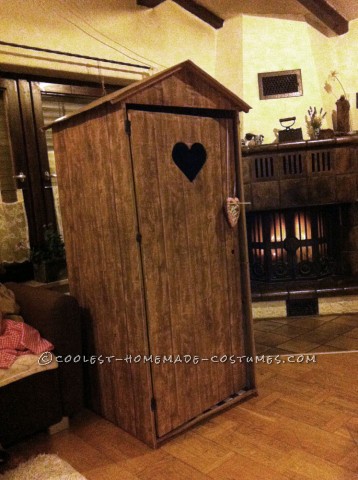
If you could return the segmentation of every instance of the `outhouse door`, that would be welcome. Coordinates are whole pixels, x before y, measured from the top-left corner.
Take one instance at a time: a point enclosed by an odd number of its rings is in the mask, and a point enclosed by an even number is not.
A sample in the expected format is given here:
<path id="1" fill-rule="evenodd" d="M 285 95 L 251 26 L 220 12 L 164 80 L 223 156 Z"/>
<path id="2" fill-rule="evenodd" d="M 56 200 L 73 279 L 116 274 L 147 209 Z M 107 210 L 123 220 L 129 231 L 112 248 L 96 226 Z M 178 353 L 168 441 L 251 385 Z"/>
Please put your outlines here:
<path id="1" fill-rule="evenodd" d="M 223 212 L 225 198 L 234 194 L 236 176 L 233 143 L 234 130 L 232 118 L 218 118 L 173 112 L 142 111 L 138 109 L 128 111 L 131 128 L 131 144 L 141 256 L 146 307 L 152 381 L 154 397 L 157 435 L 161 437 L 232 396 L 245 387 L 245 366 L 238 362 L 233 363 L 234 357 L 244 355 L 241 305 L 240 272 L 237 229 L 230 228 Z"/>

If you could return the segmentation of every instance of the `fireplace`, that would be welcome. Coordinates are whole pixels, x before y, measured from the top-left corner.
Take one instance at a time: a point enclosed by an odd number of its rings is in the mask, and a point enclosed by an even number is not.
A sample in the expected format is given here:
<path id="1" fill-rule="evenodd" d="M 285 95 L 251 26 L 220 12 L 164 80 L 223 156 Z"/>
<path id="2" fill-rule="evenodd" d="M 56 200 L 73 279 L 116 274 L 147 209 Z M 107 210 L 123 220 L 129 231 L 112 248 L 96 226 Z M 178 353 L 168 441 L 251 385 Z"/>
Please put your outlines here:
<path id="1" fill-rule="evenodd" d="M 348 269 L 342 258 L 344 239 L 341 238 L 347 221 L 347 205 L 331 205 L 329 206 L 307 207 L 303 208 L 255 212 L 248 213 L 247 218 L 248 241 L 251 277 L 253 281 L 264 282 L 273 282 L 300 279 L 314 279 L 336 274 L 348 274 Z"/>
<path id="2" fill-rule="evenodd" d="M 251 202 L 246 211 L 249 254 L 253 301 L 286 301 L 287 312 L 296 301 L 300 312 L 316 312 L 316 304 L 328 297 L 350 296 L 351 302 L 358 294 L 358 134 L 330 139 L 255 146 L 242 148 L 245 201 Z"/>

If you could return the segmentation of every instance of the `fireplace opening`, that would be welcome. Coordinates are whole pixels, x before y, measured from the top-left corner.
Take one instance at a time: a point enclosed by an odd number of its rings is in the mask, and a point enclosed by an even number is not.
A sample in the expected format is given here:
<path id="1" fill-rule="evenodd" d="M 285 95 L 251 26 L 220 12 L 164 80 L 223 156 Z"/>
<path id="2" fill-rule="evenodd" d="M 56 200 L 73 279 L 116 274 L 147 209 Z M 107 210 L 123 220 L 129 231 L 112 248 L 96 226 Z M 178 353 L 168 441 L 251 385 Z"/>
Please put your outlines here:
<path id="1" fill-rule="evenodd" d="M 308 279 L 319 279 L 327 276 L 349 274 L 346 263 L 342 258 L 342 249 L 344 241 L 344 227 L 348 213 L 347 205 L 329 205 L 271 211 L 251 212 L 247 214 L 249 256 L 250 260 L 251 278 L 253 282 L 273 282 Z"/>

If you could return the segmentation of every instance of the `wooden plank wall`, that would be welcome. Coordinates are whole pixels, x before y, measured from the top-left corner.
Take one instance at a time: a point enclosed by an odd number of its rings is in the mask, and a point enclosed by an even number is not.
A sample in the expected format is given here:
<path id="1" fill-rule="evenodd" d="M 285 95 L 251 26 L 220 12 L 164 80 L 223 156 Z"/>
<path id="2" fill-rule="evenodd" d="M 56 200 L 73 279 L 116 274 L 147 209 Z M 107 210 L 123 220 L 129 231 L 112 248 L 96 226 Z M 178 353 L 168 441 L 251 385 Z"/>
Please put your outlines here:
<path id="1" fill-rule="evenodd" d="M 219 95 L 216 89 L 204 82 L 200 83 L 196 75 L 189 71 L 182 70 L 171 76 L 159 82 L 151 88 L 135 93 L 125 101 L 129 103 L 134 103 L 150 105 L 180 106 L 184 107 L 197 108 L 226 109 L 233 109 L 232 103 L 227 99 Z"/>
<path id="2" fill-rule="evenodd" d="M 88 312 L 86 328 L 88 336 L 87 340 L 92 354 L 123 358 L 128 353 L 134 355 L 148 353 L 139 257 L 136 236 L 137 231 L 128 140 L 124 130 L 124 117 L 122 111 L 107 104 L 98 109 L 90 111 L 68 122 L 64 128 L 58 127 L 54 129 L 54 138 L 61 208 L 69 269 L 69 282 L 71 292 Z M 110 420 L 147 443 L 153 443 L 154 433 L 150 408 L 151 390 L 148 364 L 129 364 L 122 361 L 112 361 L 90 367 L 92 405 L 94 409 Z"/>

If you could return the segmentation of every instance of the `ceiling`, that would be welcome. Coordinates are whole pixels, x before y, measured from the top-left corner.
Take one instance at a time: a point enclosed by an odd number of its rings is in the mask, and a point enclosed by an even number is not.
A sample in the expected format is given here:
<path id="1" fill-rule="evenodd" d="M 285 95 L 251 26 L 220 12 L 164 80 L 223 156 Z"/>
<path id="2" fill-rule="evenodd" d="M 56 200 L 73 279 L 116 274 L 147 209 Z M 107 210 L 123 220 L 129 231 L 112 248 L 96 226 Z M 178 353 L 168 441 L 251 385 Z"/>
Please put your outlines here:
<path id="1" fill-rule="evenodd" d="M 327 36 L 338 35 L 343 35 L 349 31 L 349 21 L 358 18 L 358 0 L 351 1 L 343 0 L 225 0 L 172 0 L 178 5 L 196 16 L 213 27 L 217 29 L 221 28 L 226 20 L 241 14 L 262 16 L 298 18 L 309 23 Z M 136 0 L 136 5 L 150 8 L 154 8 L 166 0 Z"/>
<path id="2" fill-rule="evenodd" d="M 240 1 L 230 0 L 199 0 L 196 2 L 203 6 L 225 20 L 243 13 L 243 14 L 256 15 L 300 15 L 305 13 L 307 11 L 295 0 L 244 0 Z"/>
<path id="3" fill-rule="evenodd" d="M 250 15 L 307 15 L 309 11 L 296 0 L 218 0 L 197 0 L 198 3 L 214 13 L 218 16 L 225 20 L 238 15 L 242 13 Z M 358 18 L 358 0 L 329 0 L 328 3 L 344 17 L 348 21 Z"/>

